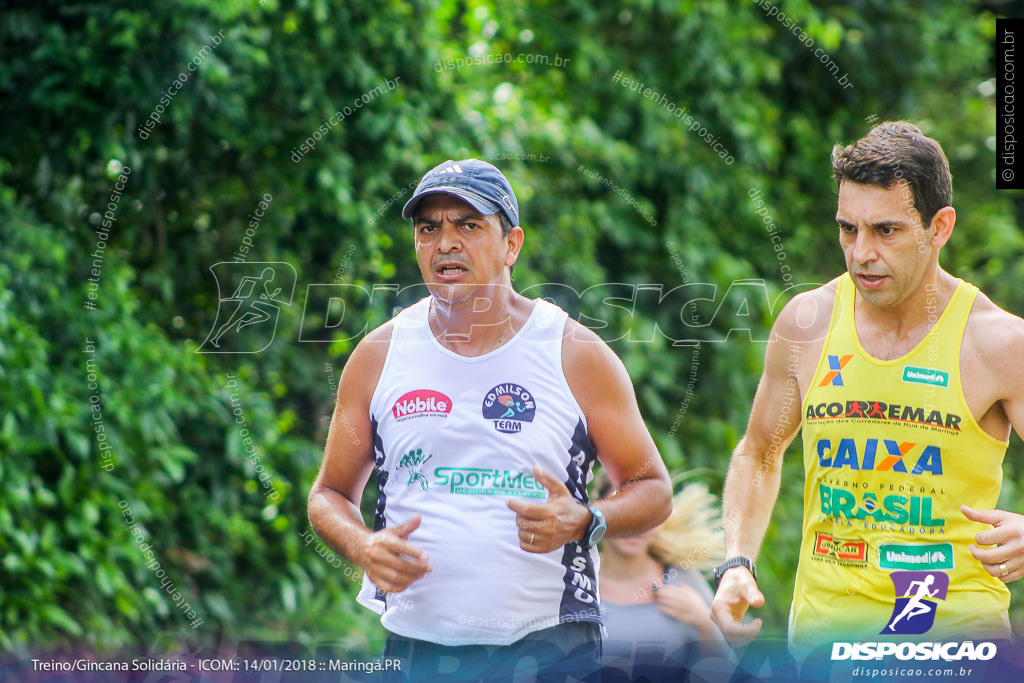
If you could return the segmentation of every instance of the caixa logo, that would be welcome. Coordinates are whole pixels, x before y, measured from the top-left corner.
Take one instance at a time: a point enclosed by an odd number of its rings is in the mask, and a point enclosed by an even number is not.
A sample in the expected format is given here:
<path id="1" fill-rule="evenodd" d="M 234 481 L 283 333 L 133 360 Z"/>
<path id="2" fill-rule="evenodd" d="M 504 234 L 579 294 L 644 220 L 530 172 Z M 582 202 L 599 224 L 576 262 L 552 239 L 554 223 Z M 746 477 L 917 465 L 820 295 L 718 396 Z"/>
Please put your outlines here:
<path id="1" fill-rule="evenodd" d="M 862 452 L 853 438 L 842 438 L 834 449 L 831 439 L 820 439 L 815 446 L 820 466 L 839 469 L 888 471 L 908 474 L 907 463 L 904 458 L 911 455 L 917 448 L 918 444 L 914 442 L 898 442 L 893 440 L 872 438 L 866 440 Z M 915 475 L 926 473 L 939 476 L 943 474 L 941 449 L 937 446 L 923 444 L 909 473 Z"/>
<path id="2" fill-rule="evenodd" d="M 983 642 L 976 644 L 972 641 L 965 642 L 921 642 L 917 643 L 871 642 L 834 642 L 831 654 L 831 661 L 846 660 L 879 660 L 887 656 L 894 656 L 901 660 L 932 661 L 938 660 L 949 661 L 967 660 L 972 661 L 986 661 L 994 658 L 998 650 L 993 642 Z"/>
<path id="3" fill-rule="evenodd" d="M 410 418 L 432 416 L 446 418 L 452 408 L 452 400 L 446 395 L 437 391 L 424 389 L 409 392 L 401 396 L 392 407 L 393 414 L 397 422 Z"/>

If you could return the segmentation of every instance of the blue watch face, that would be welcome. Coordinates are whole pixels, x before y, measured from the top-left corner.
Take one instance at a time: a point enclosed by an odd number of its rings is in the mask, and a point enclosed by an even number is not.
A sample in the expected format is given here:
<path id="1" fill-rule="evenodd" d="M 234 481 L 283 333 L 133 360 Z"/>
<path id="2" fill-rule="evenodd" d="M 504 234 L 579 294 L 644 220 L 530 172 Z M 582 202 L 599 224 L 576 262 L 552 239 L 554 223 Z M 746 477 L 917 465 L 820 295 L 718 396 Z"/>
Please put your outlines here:
<path id="1" fill-rule="evenodd" d="M 587 505 L 593 515 L 591 522 L 591 530 L 587 542 L 590 547 L 600 542 L 604 537 L 607 531 L 607 527 L 603 513 L 597 508 Z"/>

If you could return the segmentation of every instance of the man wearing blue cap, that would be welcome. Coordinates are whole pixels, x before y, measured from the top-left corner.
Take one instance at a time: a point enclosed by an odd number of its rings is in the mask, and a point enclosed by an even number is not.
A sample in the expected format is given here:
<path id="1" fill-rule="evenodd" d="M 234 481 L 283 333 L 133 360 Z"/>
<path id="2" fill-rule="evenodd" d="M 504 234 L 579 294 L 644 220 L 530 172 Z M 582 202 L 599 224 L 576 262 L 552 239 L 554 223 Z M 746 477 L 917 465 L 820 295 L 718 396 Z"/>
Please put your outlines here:
<path id="1" fill-rule="evenodd" d="M 504 175 L 490 163 L 472 159 L 443 162 L 424 176 L 402 214 L 413 221 L 415 250 L 430 295 L 364 337 L 344 368 L 323 463 L 309 498 L 309 517 L 320 538 L 366 571 L 358 602 L 378 612 L 389 634 L 384 662 L 398 662 L 397 681 L 442 676 L 447 680 L 493 680 L 531 673 L 544 681 L 580 680 L 596 675 L 600 646 L 596 543 L 605 535 L 634 536 L 664 521 L 670 510 L 671 485 L 665 467 L 639 413 L 631 382 L 621 362 L 602 340 L 551 303 L 518 295 L 511 286 L 511 270 L 524 243 L 516 196 Z M 591 504 L 586 488 L 595 459 L 600 460 L 617 488 L 611 497 Z M 372 531 L 364 525 L 359 507 L 370 472 L 375 469 L 380 492 Z"/>

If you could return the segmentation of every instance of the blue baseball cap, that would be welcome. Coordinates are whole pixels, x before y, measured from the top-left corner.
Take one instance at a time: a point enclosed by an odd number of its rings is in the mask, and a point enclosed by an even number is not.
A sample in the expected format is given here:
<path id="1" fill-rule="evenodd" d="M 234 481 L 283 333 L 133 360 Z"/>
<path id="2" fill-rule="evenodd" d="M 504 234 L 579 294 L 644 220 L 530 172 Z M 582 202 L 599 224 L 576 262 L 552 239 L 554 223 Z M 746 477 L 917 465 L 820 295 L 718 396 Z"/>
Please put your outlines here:
<path id="1" fill-rule="evenodd" d="M 514 227 L 519 225 L 519 213 L 517 199 L 509 182 L 497 168 L 488 162 L 476 159 L 467 159 L 459 161 L 447 160 L 427 172 L 420 181 L 412 197 L 403 208 L 402 215 L 404 219 L 412 218 L 419 203 L 425 196 L 432 194 L 449 194 L 464 200 L 483 215 L 490 215 L 502 212 L 511 222 Z"/>

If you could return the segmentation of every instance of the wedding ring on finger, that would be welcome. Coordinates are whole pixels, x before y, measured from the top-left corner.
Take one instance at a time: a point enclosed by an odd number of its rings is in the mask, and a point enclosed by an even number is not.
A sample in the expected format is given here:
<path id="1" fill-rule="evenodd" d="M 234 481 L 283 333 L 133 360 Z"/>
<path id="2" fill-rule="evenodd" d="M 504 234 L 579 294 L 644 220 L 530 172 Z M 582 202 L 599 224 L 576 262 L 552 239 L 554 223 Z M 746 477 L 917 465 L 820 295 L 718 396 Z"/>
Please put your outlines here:
<path id="1" fill-rule="evenodd" d="M 1000 569 L 1000 577 L 1004 577 L 1008 575 L 1009 571 L 1005 562 L 998 565 Z"/>

